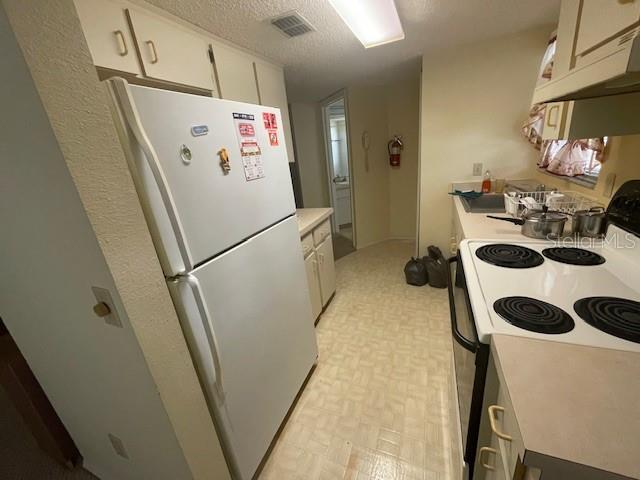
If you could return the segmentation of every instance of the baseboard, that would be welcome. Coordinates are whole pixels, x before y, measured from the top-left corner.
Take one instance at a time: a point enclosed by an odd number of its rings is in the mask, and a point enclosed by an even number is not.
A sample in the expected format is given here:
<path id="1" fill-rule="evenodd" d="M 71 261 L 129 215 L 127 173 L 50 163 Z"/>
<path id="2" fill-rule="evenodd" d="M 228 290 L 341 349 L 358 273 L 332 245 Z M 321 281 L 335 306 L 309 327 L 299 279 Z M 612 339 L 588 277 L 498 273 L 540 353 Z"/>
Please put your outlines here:
<path id="1" fill-rule="evenodd" d="M 356 250 L 358 250 L 366 248 L 386 242 L 391 241 L 410 241 L 415 242 L 417 238 L 413 237 L 387 237 L 387 238 L 368 243 L 363 245 L 359 245 L 355 246 Z"/>

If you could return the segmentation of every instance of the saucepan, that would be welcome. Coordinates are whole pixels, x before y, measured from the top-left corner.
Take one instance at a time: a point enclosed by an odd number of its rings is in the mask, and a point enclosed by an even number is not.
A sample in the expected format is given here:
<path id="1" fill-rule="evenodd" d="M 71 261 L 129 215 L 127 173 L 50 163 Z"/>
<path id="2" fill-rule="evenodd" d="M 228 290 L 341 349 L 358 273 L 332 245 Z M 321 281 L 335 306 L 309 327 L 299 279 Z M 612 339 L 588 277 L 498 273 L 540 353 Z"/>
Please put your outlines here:
<path id="1" fill-rule="evenodd" d="M 555 212 L 549 212 L 545 206 L 542 210 L 530 210 L 526 211 L 522 218 L 513 218 L 492 216 L 489 214 L 488 218 L 505 221 L 521 226 L 521 233 L 525 236 L 538 239 L 556 239 L 562 236 L 567 218 L 565 215 Z"/>
<path id="2" fill-rule="evenodd" d="M 593 207 L 587 210 L 580 210 L 575 212 L 573 216 L 572 229 L 574 234 L 589 237 L 600 237 L 603 233 L 606 222 L 607 215 L 603 207 Z"/>

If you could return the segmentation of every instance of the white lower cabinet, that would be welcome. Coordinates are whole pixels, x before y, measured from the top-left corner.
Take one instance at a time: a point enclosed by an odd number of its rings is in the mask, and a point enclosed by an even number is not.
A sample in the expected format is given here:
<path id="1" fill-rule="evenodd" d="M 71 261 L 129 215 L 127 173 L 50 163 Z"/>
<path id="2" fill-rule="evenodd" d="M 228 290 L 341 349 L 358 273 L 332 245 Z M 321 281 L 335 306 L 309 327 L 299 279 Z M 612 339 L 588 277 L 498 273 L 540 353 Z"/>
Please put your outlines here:
<path id="1" fill-rule="evenodd" d="M 328 235 L 320 245 L 316 247 L 316 254 L 318 255 L 319 275 L 323 306 L 327 304 L 333 295 L 336 289 L 335 272 L 335 267 L 331 235 Z"/>
<path id="2" fill-rule="evenodd" d="M 315 321 L 322 312 L 323 308 L 329 303 L 336 289 L 335 266 L 330 225 L 330 221 L 326 220 L 304 236 L 301 240 L 306 269 L 308 286 L 314 321 Z"/>
<path id="3" fill-rule="evenodd" d="M 305 259 L 305 264 L 308 286 L 313 316 L 314 320 L 317 319 L 321 312 L 323 307 L 321 294 L 318 263 L 317 260 L 317 253 L 313 250 Z"/>
<path id="4" fill-rule="evenodd" d="M 478 439 L 478 447 L 473 478 L 480 480 L 540 480 L 540 470 L 523 464 L 525 448 L 508 390 L 498 375 L 496 365 L 492 356 L 489 362 L 485 384 L 482 414 Z"/>

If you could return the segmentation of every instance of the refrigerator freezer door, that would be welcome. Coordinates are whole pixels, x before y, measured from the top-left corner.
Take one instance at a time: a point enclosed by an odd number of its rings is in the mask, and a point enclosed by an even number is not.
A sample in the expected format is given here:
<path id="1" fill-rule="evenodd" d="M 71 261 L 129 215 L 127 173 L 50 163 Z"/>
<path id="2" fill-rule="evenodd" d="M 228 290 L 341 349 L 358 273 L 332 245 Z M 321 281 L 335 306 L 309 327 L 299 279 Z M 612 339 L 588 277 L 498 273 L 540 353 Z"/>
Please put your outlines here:
<path id="1" fill-rule="evenodd" d="M 121 79 L 111 79 L 109 83 L 121 125 L 121 134 L 141 201 L 145 210 L 166 276 L 172 276 L 189 270 L 293 213 L 295 206 L 280 113 L 278 109 L 132 85 Z M 228 154 L 230 171 L 224 168 L 220 152 L 224 150 Z"/>
<path id="2" fill-rule="evenodd" d="M 296 217 L 290 217 L 199 267 L 189 274 L 197 279 L 197 284 L 205 304 L 207 318 L 203 318 L 189 292 L 187 276 L 169 283 L 192 354 L 226 448 L 227 455 L 242 479 L 251 479 L 317 358 L 317 348 Z M 209 331 L 215 332 L 215 346 L 210 343 Z M 217 361 L 222 375 L 215 373 Z"/>

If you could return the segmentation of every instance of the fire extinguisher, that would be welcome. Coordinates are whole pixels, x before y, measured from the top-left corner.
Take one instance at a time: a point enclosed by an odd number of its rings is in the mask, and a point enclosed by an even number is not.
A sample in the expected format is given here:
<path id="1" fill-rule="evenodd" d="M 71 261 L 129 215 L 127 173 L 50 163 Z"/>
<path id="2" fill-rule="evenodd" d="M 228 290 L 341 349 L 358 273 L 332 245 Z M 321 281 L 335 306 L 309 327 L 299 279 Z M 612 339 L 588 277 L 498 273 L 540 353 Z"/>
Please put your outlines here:
<path id="1" fill-rule="evenodd" d="M 401 159 L 400 153 L 403 148 L 403 143 L 400 136 L 396 135 L 388 142 L 389 162 L 392 167 L 399 167 Z"/>

